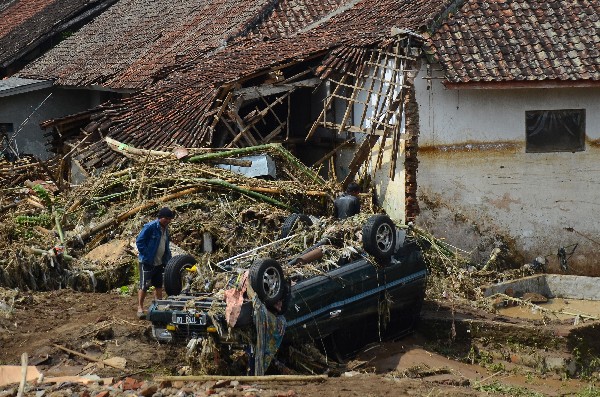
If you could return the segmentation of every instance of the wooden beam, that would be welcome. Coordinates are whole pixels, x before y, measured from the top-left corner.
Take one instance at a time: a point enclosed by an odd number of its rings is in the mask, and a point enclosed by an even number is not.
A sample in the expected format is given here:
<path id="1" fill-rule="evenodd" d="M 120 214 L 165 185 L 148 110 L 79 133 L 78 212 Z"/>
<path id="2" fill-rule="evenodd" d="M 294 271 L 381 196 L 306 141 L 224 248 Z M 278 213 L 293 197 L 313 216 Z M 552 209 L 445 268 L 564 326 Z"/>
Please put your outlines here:
<path id="1" fill-rule="evenodd" d="M 347 140 L 346 140 L 329 152 L 319 160 L 312 165 L 313 168 L 320 166 L 322 163 L 326 161 L 344 147 L 349 145 L 355 142 L 355 138 L 351 138 Z"/>
<path id="2" fill-rule="evenodd" d="M 371 150 L 379 139 L 379 137 L 374 135 L 368 135 L 362 142 L 359 148 L 356 152 L 354 157 L 348 166 L 349 170 L 348 174 L 342 183 L 344 189 L 349 183 L 353 181 L 356 174 L 362 165 L 368 157 Z"/>
<path id="3" fill-rule="evenodd" d="M 325 115 L 326 111 L 326 109 L 330 106 L 331 102 L 333 99 L 334 95 L 336 95 L 340 87 L 340 83 L 342 84 L 346 81 L 347 75 L 344 75 L 340 81 L 341 82 L 339 83 L 335 83 L 337 84 L 333 92 L 327 99 L 322 111 L 317 119 L 313 124 L 313 125 L 309 131 L 305 139 L 307 141 L 311 138 L 319 124 L 319 120 Z M 326 122 L 326 120 L 323 121 Z"/>

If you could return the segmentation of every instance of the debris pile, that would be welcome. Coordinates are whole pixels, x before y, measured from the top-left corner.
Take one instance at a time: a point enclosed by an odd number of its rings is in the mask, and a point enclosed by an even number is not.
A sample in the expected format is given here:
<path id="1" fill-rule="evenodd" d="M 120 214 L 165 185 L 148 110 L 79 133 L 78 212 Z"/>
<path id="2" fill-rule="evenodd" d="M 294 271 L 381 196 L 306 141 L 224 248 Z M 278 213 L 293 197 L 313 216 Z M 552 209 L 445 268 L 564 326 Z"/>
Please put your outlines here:
<path id="1" fill-rule="evenodd" d="M 171 241 L 182 250 L 208 263 L 214 263 L 260 245 L 267 244 L 279 238 L 281 223 L 290 213 L 300 212 L 323 216 L 331 212 L 331 202 L 339 186 L 325 181 L 279 145 L 264 145 L 260 147 L 221 151 L 204 150 L 180 159 L 170 155 L 157 156 L 150 153 L 93 177 L 67 191 L 59 191 L 51 181 L 28 181 L 26 185 L 3 192 L 0 236 L 5 253 L 0 268 L 0 286 L 27 290 L 49 290 L 68 286 L 83 291 L 100 291 L 128 284 L 128 277 L 136 257 L 134 240 L 142 225 L 155 217 L 158 208 L 168 205 L 178 214 L 171 227 Z M 276 179 L 269 175 L 251 178 L 223 167 L 228 164 L 247 165 L 243 157 L 250 154 L 268 156 L 276 165 Z"/>

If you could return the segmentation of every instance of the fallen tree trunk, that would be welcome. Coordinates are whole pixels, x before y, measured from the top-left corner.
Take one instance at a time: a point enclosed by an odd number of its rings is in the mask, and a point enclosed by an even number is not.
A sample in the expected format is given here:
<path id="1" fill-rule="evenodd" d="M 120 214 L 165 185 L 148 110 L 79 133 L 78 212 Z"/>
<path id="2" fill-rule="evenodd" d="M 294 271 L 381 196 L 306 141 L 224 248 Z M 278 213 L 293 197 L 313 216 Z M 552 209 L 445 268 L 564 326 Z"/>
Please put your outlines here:
<path id="1" fill-rule="evenodd" d="M 267 381 L 322 381 L 328 379 L 328 375 L 274 375 L 252 376 L 234 376 L 212 375 L 193 375 L 189 376 L 160 376 L 155 378 L 155 381 L 159 382 L 164 381 L 199 381 L 222 380 L 226 380 L 246 382 Z"/>

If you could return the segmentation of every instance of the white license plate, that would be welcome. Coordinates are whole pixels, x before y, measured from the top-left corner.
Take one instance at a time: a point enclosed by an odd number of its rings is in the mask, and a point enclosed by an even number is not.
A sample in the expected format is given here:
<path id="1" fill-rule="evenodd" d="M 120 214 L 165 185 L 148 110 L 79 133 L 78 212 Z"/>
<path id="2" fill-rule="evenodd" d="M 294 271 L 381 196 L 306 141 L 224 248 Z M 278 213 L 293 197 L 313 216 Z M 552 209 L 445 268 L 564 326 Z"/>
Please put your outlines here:
<path id="1" fill-rule="evenodd" d="M 197 314 L 183 313 L 173 313 L 173 324 L 185 324 L 202 325 L 206 325 L 206 314 L 204 313 Z"/>

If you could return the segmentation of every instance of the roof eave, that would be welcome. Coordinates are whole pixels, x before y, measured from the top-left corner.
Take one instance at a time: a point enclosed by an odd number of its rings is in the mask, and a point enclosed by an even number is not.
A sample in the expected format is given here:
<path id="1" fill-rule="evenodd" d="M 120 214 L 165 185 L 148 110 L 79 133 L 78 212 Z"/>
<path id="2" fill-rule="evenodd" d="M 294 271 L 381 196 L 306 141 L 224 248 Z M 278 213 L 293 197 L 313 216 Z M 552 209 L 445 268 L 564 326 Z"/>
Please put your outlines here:
<path id="1" fill-rule="evenodd" d="M 446 89 L 453 90 L 467 90 L 490 89 L 499 90 L 503 89 L 554 88 L 596 88 L 600 87 L 600 81 L 596 80 L 562 80 L 510 81 L 505 81 L 483 82 L 479 81 L 455 83 L 446 80 L 442 82 Z"/>
<path id="2" fill-rule="evenodd" d="M 26 93 L 52 87 L 54 82 L 51 80 L 39 80 L 25 79 L 19 78 L 20 82 L 16 86 L 2 89 L 0 86 L 0 97 L 7 97 Z M 12 80 L 14 78 L 10 78 L 3 81 Z M 2 83 L 1 79 L 0 83 Z"/>

